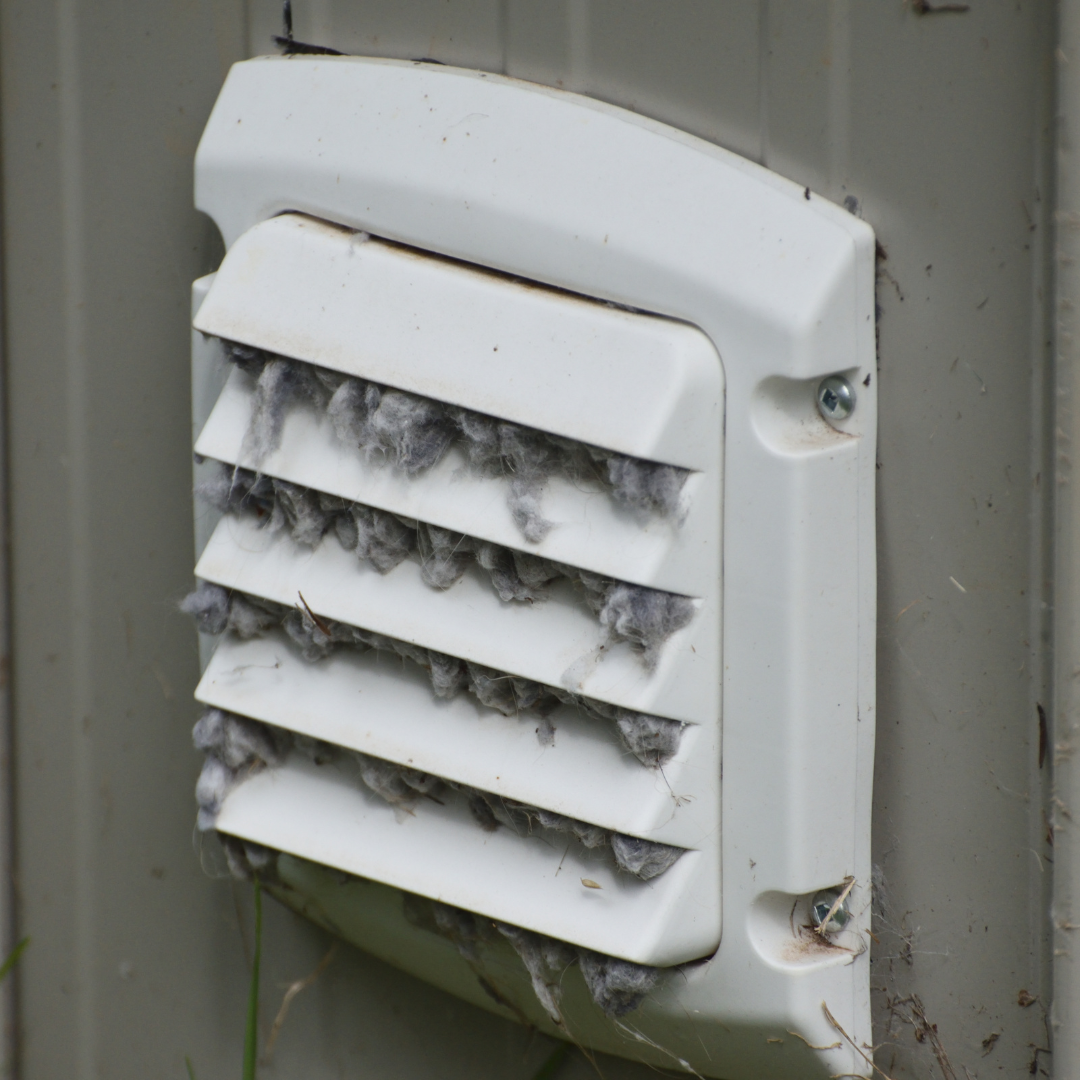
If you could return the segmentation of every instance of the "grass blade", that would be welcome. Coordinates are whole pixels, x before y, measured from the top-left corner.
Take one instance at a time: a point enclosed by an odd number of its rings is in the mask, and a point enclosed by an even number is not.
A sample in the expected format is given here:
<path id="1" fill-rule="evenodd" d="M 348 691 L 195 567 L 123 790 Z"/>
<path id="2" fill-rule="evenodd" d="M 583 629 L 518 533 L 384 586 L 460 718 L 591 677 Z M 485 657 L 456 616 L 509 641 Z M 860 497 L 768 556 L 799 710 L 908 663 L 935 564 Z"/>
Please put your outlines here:
<path id="1" fill-rule="evenodd" d="M 196 1080 L 194 1069 L 189 1056 L 185 1055 L 185 1063 L 189 1080 Z"/>
<path id="2" fill-rule="evenodd" d="M 255 919 L 254 952 L 245 1036 L 243 1075 L 243 1080 L 255 1080 L 256 1074 L 259 979 L 260 971 L 262 915 L 261 886 L 257 877 L 254 882 L 254 899 Z"/>
<path id="3" fill-rule="evenodd" d="M 564 1042 L 559 1044 L 534 1075 L 532 1080 L 552 1080 L 570 1051 L 570 1045 Z"/>
<path id="4" fill-rule="evenodd" d="M 0 983 L 4 980 L 17 963 L 26 947 L 30 944 L 31 937 L 23 937 L 13 949 L 0 966 Z"/>

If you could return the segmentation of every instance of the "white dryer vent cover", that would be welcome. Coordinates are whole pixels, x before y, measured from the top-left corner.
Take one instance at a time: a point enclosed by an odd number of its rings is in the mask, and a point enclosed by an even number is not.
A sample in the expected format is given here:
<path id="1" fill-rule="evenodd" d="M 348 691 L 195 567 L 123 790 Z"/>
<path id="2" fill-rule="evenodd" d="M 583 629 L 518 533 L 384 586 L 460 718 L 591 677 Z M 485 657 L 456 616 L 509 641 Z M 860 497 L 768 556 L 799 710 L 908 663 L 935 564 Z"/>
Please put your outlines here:
<path id="1" fill-rule="evenodd" d="M 874 346 L 871 231 L 845 212 L 730 153 L 610 106 L 498 77 L 423 64 L 339 58 L 252 60 L 232 68 L 196 157 L 196 202 L 221 228 L 228 250 L 218 272 L 194 284 L 198 587 L 184 604 L 209 635 L 196 744 L 208 753 L 198 792 L 200 828 L 217 830 L 240 872 L 258 871 L 278 897 L 366 949 L 475 1003 L 598 1049 L 727 1080 L 870 1074 L 868 975 L 870 786 L 874 714 Z"/>

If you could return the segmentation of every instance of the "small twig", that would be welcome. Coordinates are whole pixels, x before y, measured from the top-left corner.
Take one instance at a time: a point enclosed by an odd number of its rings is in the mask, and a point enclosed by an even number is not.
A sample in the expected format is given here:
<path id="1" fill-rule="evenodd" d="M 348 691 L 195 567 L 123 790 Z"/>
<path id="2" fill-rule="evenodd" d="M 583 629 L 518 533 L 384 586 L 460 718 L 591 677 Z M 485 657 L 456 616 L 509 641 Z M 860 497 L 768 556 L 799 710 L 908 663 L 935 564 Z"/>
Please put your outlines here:
<path id="1" fill-rule="evenodd" d="M 873 1070 L 877 1072 L 886 1080 L 892 1080 L 892 1078 L 876 1065 L 873 1061 L 855 1042 L 847 1033 L 832 1014 L 823 1000 L 822 1005 L 823 1011 L 828 1021 L 851 1046 L 867 1063 Z"/>
<path id="2" fill-rule="evenodd" d="M 320 631 L 328 637 L 332 637 L 332 632 L 329 626 L 316 615 L 308 604 L 302 593 L 298 591 L 298 595 L 304 610 L 305 610 L 316 626 Z"/>
<path id="3" fill-rule="evenodd" d="M 526 1029 L 532 1029 L 533 1025 L 521 1008 L 497 986 L 485 972 L 481 964 L 466 959 L 466 962 L 473 971 L 482 989 L 498 1004 L 512 1012 L 519 1023 Z"/>
<path id="4" fill-rule="evenodd" d="M 831 1050 L 841 1048 L 843 1044 L 840 1040 L 830 1045 L 816 1045 L 811 1043 L 802 1035 L 798 1032 L 789 1029 L 786 1033 L 803 1041 L 806 1046 L 813 1050 Z"/>
<path id="5" fill-rule="evenodd" d="M 930 1023 L 926 1015 L 921 999 L 916 994 L 912 994 L 908 1000 L 911 1013 L 918 1022 L 918 1027 L 913 1023 L 917 1035 L 921 1032 L 924 1038 L 928 1039 L 940 1069 L 946 1080 L 956 1080 L 956 1074 L 938 1034 L 936 1025 Z"/>
<path id="6" fill-rule="evenodd" d="M 1040 1053 L 1052 1054 L 1052 1051 L 1047 1047 L 1040 1047 L 1033 1043 L 1027 1045 L 1032 1049 L 1033 1053 L 1032 1059 L 1029 1065 L 1029 1074 L 1035 1075 L 1038 1070 L 1038 1058 Z"/>
<path id="7" fill-rule="evenodd" d="M 837 897 L 833 903 L 827 915 L 815 929 L 815 930 L 823 939 L 828 932 L 827 927 L 850 893 L 855 883 L 855 877 L 849 877 L 843 890 Z"/>
<path id="8" fill-rule="evenodd" d="M 919 603 L 922 598 L 917 598 L 904 607 L 898 614 L 896 618 L 897 623 L 903 615 L 914 606 Z"/>
<path id="9" fill-rule="evenodd" d="M 285 992 L 280 1008 L 271 1029 L 264 1052 L 264 1060 L 269 1060 L 272 1055 L 277 1039 L 286 1020 L 292 1001 L 297 995 L 316 981 L 326 969 L 332 961 L 338 948 L 338 943 L 334 942 L 314 970 L 306 977 L 293 982 Z"/>

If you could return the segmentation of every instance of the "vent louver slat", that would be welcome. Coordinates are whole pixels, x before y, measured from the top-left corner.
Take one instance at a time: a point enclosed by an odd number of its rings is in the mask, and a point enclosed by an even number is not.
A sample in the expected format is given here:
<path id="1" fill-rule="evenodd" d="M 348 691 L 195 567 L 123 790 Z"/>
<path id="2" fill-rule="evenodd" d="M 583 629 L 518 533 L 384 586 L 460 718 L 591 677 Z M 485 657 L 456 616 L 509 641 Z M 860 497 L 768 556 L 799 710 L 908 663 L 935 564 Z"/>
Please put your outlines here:
<path id="1" fill-rule="evenodd" d="M 643 768 L 625 749 L 611 725 L 564 706 L 549 716 L 556 730 L 554 745 L 541 751 L 536 741 L 534 716 L 506 717 L 463 693 L 448 701 L 433 701 L 429 681 L 416 665 L 393 662 L 384 655 L 341 650 L 317 666 L 301 660 L 281 634 L 245 641 L 230 637 L 222 641 L 200 684 L 196 697 L 205 704 L 264 720 L 268 723 L 529 803 L 543 803 L 555 791 L 565 814 L 606 827 L 680 846 L 692 847 L 704 843 L 714 823 L 706 800 L 684 800 L 677 815 L 672 814 L 673 803 L 701 787 L 698 741 L 704 734 L 696 724 L 685 731 L 677 755 L 660 771 Z"/>
<path id="2" fill-rule="evenodd" d="M 696 607 L 690 597 L 616 580 L 569 565 L 348 500 L 270 476 L 222 463 L 216 476 L 196 487 L 196 495 L 222 513 L 250 517 L 271 533 L 284 532 L 301 547 L 314 548 L 330 538 L 384 575 L 408 559 L 418 562 L 424 583 L 443 592 L 454 587 L 470 568 L 477 567 L 485 573 L 501 600 L 532 604 L 545 599 L 555 582 L 568 580 L 614 641 L 626 641 L 639 650 L 649 669 L 669 637 L 692 621 Z"/>
<path id="3" fill-rule="evenodd" d="M 718 904 L 718 886 L 702 852 L 690 851 L 659 878 L 647 883 L 615 870 L 606 859 L 573 843 L 555 847 L 540 837 L 522 837 L 502 827 L 491 834 L 478 828 L 465 804 L 449 803 L 444 807 L 418 806 L 414 814 L 399 814 L 359 784 L 352 768 L 331 763 L 320 767 L 295 756 L 283 767 L 257 773 L 236 788 L 227 799 L 216 823 L 220 830 L 473 911 L 605 953 L 644 964 L 667 966 L 698 958 L 709 946 L 702 932 L 701 903 Z M 582 878 L 597 882 L 599 889 L 582 887 Z"/>
<path id="4" fill-rule="evenodd" d="M 558 686 L 632 709 L 692 722 L 702 720 L 703 708 L 692 672 L 708 663 L 706 648 L 713 644 L 700 610 L 688 627 L 669 638 L 654 671 L 649 671 L 636 650 L 626 643 L 611 644 L 607 633 L 567 583 L 555 583 L 549 600 L 529 606 L 502 601 L 483 572 L 471 567 L 453 589 L 441 592 L 424 583 L 419 565 L 408 560 L 386 575 L 359 563 L 354 555 L 331 541 L 312 550 L 296 544 L 286 535 L 269 533 L 251 519 L 228 516 L 217 527 L 196 567 L 196 576 L 229 589 L 255 594 L 292 608 L 301 595 L 317 614 L 543 683 Z"/>
<path id="5" fill-rule="evenodd" d="M 365 242 L 365 235 L 301 215 L 286 214 L 258 224 L 233 244 L 194 323 L 201 332 L 432 398 L 611 451 L 691 469 L 710 469 L 720 433 L 715 350 L 700 331 L 670 320 L 644 316 L 381 241 Z"/>
<path id="6" fill-rule="evenodd" d="M 233 370 L 198 440 L 196 450 L 202 456 L 252 469 L 260 469 L 279 478 L 463 533 L 470 525 L 482 539 L 506 546 L 523 546 L 521 534 L 510 513 L 502 486 L 470 472 L 465 455 L 453 446 L 435 467 L 413 478 L 391 468 L 373 468 L 310 409 L 294 409 L 285 419 L 280 448 L 259 462 L 243 448 L 244 437 L 251 420 L 253 387 L 250 379 Z M 690 513 L 680 524 L 653 519 L 631 529 L 632 514 L 609 498 L 583 498 L 579 487 L 566 480 L 553 477 L 544 494 L 544 511 L 559 524 L 539 544 L 526 546 L 540 555 L 620 579 L 654 585 L 674 592 L 687 593 L 694 576 L 686 557 L 696 543 L 700 515 Z M 712 494 L 712 478 L 692 471 L 683 488 L 683 498 L 691 508 Z"/>
<path id="7" fill-rule="evenodd" d="M 415 814 L 414 807 L 422 797 L 441 807 L 449 800 L 464 799 L 477 826 L 490 833 L 503 826 L 523 838 L 544 837 L 549 846 L 561 839 L 575 840 L 643 882 L 660 877 L 687 852 L 685 848 L 635 836 L 539 806 L 416 768 L 258 721 L 251 717 L 209 707 L 193 730 L 194 745 L 209 756 L 197 787 L 200 827 L 211 828 L 230 789 L 264 767 L 278 767 L 293 754 L 318 766 L 335 762 L 355 765 L 361 784 L 393 808 Z"/>

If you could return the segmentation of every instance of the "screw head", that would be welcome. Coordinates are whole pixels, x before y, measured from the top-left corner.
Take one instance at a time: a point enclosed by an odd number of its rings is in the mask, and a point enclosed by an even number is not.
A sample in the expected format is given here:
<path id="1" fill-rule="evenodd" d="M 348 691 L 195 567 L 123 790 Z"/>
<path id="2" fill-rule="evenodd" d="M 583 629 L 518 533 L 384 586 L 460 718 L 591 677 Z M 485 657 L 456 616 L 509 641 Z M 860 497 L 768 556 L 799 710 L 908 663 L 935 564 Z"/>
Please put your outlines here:
<path id="1" fill-rule="evenodd" d="M 846 897 L 840 905 L 828 920 L 827 925 L 825 922 L 837 899 L 841 894 L 842 890 L 838 888 L 830 888 L 819 892 L 813 898 L 811 906 L 811 915 L 815 928 L 829 934 L 841 932 L 847 925 L 852 920 Z"/>
<path id="2" fill-rule="evenodd" d="M 817 402 L 819 410 L 825 419 L 832 421 L 841 421 L 850 417 L 854 410 L 856 402 L 855 390 L 844 376 L 832 375 L 822 380 L 817 389 Z"/>

